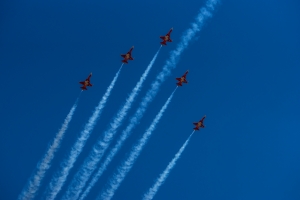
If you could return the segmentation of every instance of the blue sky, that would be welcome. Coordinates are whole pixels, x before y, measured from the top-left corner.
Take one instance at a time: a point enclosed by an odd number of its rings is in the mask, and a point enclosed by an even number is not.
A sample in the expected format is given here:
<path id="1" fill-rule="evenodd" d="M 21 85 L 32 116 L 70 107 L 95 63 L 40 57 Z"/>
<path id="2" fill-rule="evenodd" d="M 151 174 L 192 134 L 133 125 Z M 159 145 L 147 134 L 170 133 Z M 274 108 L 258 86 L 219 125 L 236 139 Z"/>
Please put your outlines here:
<path id="1" fill-rule="evenodd" d="M 229 0 L 221 2 L 195 39 L 183 53 L 177 66 L 166 80 L 141 121 L 90 194 L 88 199 L 95 199 L 115 170 L 147 128 L 175 87 L 175 79 L 189 69 L 188 84 L 177 90 L 168 108 L 134 166 L 112 199 L 140 199 L 171 160 L 192 131 L 193 123 L 206 114 L 205 129 L 195 133 L 169 177 L 156 195 L 154 199 L 292 199 L 299 199 L 300 167 L 299 127 L 300 111 L 299 101 L 300 47 L 300 4 L 297 0 L 279 1 L 238 1 Z M 124 66 L 101 117 L 70 175 L 57 199 L 61 198 L 69 183 L 97 139 L 101 135 L 136 83 L 160 46 L 159 36 L 167 33 L 170 28 L 174 27 L 171 37 L 173 42 L 162 48 L 154 65 L 143 87 L 119 132 L 124 129 L 148 89 L 168 58 L 171 50 L 175 49 L 183 32 L 188 28 L 206 1 L 184 1 L 128 1 L 124 2 L 114 1 L 107 2 L 95 1 L 29 1 L 25 2 L 7 1 L 0 2 L 0 60 L 2 88 L 0 103 L 2 132 L 0 142 L 1 149 L 0 184 L 1 198 L 16 200 L 58 130 L 80 92 L 78 82 L 83 80 L 92 72 L 92 87 L 82 93 L 75 114 L 63 141 L 43 182 L 36 200 L 41 197 L 53 175 L 59 168 L 60 163 L 69 151 L 121 64 L 120 54 L 126 53 L 134 44 L 133 56 L 135 60 Z"/>

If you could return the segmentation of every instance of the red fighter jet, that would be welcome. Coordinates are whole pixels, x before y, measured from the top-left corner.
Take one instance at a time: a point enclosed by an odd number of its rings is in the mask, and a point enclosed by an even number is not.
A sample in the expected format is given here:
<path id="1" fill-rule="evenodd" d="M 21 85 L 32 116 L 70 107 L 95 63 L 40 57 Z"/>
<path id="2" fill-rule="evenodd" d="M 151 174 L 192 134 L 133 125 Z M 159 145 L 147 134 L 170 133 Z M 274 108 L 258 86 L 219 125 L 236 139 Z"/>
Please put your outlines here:
<path id="1" fill-rule="evenodd" d="M 194 130 L 199 130 L 200 128 L 204 128 L 205 127 L 203 123 L 203 122 L 206 117 L 206 115 L 198 122 L 193 123 L 196 127 L 195 126 Z"/>
<path id="2" fill-rule="evenodd" d="M 160 42 L 160 44 L 165 45 L 167 45 L 166 42 L 172 42 L 171 38 L 170 37 L 171 31 L 172 33 L 173 28 L 171 28 L 169 32 L 164 36 L 160 36 L 160 38 L 164 41 Z"/>
<path id="3" fill-rule="evenodd" d="M 87 90 L 86 86 L 92 86 L 91 82 L 90 84 L 90 79 L 92 75 L 92 73 L 90 73 L 90 74 L 86 80 L 81 82 L 78 82 L 83 85 L 81 88 L 83 90 Z"/>
<path id="4" fill-rule="evenodd" d="M 121 54 L 121 56 L 125 59 L 123 60 L 122 61 L 122 62 L 128 64 L 128 60 L 135 60 L 131 57 L 131 53 L 134 47 L 133 45 L 130 50 L 125 54 Z"/>
<path id="5" fill-rule="evenodd" d="M 188 74 L 189 70 L 187 70 L 183 76 L 179 78 L 176 78 L 176 80 L 180 81 L 176 83 L 178 87 L 179 86 L 182 86 L 182 83 L 188 83 L 186 79 L 186 75 Z"/>

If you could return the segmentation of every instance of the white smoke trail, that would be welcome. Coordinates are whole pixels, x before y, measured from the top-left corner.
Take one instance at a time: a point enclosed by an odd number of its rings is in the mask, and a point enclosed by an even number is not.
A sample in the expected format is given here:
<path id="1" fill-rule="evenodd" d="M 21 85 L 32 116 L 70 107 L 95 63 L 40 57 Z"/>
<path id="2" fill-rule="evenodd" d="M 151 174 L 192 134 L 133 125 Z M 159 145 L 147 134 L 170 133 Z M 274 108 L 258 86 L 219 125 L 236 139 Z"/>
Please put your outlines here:
<path id="1" fill-rule="evenodd" d="M 34 173 L 30 178 L 29 181 L 18 198 L 20 200 L 29 200 L 34 198 L 46 173 L 46 172 L 51 166 L 51 161 L 53 160 L 54 156 L 54 155 L 59 148 L 62 140 L 71 120 L 72 120 L 73 115 L 77 107 L 79 97 L 78 97 L 68 114 L 64 121 L 61 128 L 57 133 L 52 143 L 48 148 L 47 152 L 46 153 L 40 162 L 38 163 L 37 168 Z"/>
<path id="2" fill-rule="evenodd" d="M 172 68 L 175 68 L 180 56 L 183 51 L 188 45 L 197 32 L 199 32 L 205 20 L 206 19 L 211 16 L 211 11 L 213 11 L 216 4 L 219 0 L 210 0 L 206 3 L 206 7 L 202 8 L 200 12 L 196 18 L 196 22 L 192 24 L 192 28 L 188 29 L 183 35 L 180 42 L 175 50 L 171 52 L 170 59 L 168 60 L 163 68 L 163 71 L 157 76 L 156 80 L 152 83 L 152 87 L 147 93 L 140 105 L 134 116 L 131 118 L 130 123 L 123 132 L 119 140 L 97 172 L 88 186 L 80 198 L 80 200 L 84 199 L 105 170 L 115 155 L 121 147 L 123 143 L 127 138 L 130 134 L 133 128 L 138 124 L 144 113 L 147 108 L 148 104 L 152 101 L 159 89 L 161 83 L 164 81 L 165 77 L 169 75 Z"/>
<path id="3" fill-rule="evenodd" d="M 143 199 L 145 200 L 149 200 L 153 199 L 153 198 L 159 189 L 162 184 L 164 183 L 167 178 L 169 174 L 176 164 L 177 160 L 179 159 L 181 155 L 188 143 L 190 139 L 194 132 L 194 130 L 191 135 L 188 138 L 172 160 L 168 165 L 167 167 L 159 177 L 156 181 L 154 185 L 150 188 L 146 194 L 145 194 Z"/>
<path id="4" fill-rule="evenodd" d="M 123 65 L 123 63 L 120 68 L 116 74 L 114 78 L 110 84 L 101 100 L 98 105 L 95 109 L 87 124 L 86 123 L 84 128 L 81 132 L 78 139 L 77 140 L 73 146 L 69 155 L 61 164 L 61 170 L 56 173 L 52 179 L 45 194 L 47 200 L 53 200 L 61 189 L 65 182 L 67 177 L 77 158 L 82 151 L 83 148 L 91 133 L 94 128 L 99 117 L 104 107 L 117 80 Z"/>
<path id="5" fill-rule="evenodd" d="M 122 133 L 116 144 L 110 152 L 103 163 L 102 163 L 97 172 L 93 177 L 87 188 L 85 190 L 79 199 L 79 200 L 83 200 L 88 194 L 92 188 L 101 176 L 106 169 L 109 164 L 120 149 L 122 146 L 124 142 L 130 135 L 132 130 L 135 126 L 140 120 L 143 115 L 144 111 L 145 111 L 144 107 L 140 107 L 142 106 L 140 105 L 137 111 L 134 116 L 130 119 L 130 123 Z M 176 88 L 175 91 L 177 88 L 176 86 Z"/>
<path id="6" fill-rule="evenodd" d="M 165 103 L 153 121 L 150 126 L 143 135 L 141 139 L 138 142 L 132 149 L 126 161 L 125 161 L 118 167 L 117 171 L 110 180 L 108 188 L 104 191 L 103 190 L 102 194 L 98 196 L 98 200 L 103 199 L 108 200 L 106 199 L 111 199 L 121 183 L 124 179 L 127 174 L 130 170 L 135 162 L 137 158 L 140 154 L 143 148 L 147 142 L 150 137 L 152 133 L 155 129 L 158 123 L 163 115 L 171 100 L 177 88 L 176 86 L 176 88 Z"/>
<path id="7" fill-rule="evenodd" d="M 109 129 L 104 132 L 104 138 L 97 141 L 89 155 L 80 169 L 76 174 L 68 188 L 67 192 L 65 194 L 62 199 L 66 200 L 73 199 L 77 199 L 79 196 L 89 178 L 93 172 L 96 168 L 104 153 L 108 147 L 114 136 L 118 128 L 122 123 L 127 114 L 129 109 L 130 109 L 133 102 L 141 89 L 143 82 L 146 80 L 147 76 L 155 61 L 161 48 L 161 46 L 156 53 L 137 84 L 127 98 L 125 103 L 113 119 L 113 121 L 110 125 Z"/>
<path id="8" fill-rule="evenodd" d="M 189 44 L 190 41 L 195 37 L 196 33 L 200 31 L 206 19 L 212 16 L 212 12 L 215 8 L 215 7 L 218 2 L 218 0 L 208 0 L 206 3 L 205 7 L 201 8 L 199 13 L 195 19 L 195 23 L 192 23 L 192 28 L 189 28 L 183 35 L 180 42 L 175 50 L 171 52 L 170 57 L 167 61 L 163 68 L 162 72 L 158 75 L 156 79 L 152 84 L 151 88 L 148 91 L 146 95 L 141 103 L 139 108 L 135 115 L 135 119 L 137 119 L 132 121 L 133 123 L 129 124 L 133 127 L 132 128 L 128 128 L 128 130 L 133 128 L 139 121 L 146 109 L 148 105 L 153 99 L 156 95 L 158 91 L 160 86 L 165 79 L 170 73 L 171 69 L 175 68 L 179 60 L 181 53 L 186 49 Z M 112 193 L 112 196 L 108 195 L 108 199 L 110 199 L 113 195 Z M 105 196 L 103 196 L 105 199 L 106 194 L 102 194 Z M 109 190 L 112 191 L 114 190 Z"/>

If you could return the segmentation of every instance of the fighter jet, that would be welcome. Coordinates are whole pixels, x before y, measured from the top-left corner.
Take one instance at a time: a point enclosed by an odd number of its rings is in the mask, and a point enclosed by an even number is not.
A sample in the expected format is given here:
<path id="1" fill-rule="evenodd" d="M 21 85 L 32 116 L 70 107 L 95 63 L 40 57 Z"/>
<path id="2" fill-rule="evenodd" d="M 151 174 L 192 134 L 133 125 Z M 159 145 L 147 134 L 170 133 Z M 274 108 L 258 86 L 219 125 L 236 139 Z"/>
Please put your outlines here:
<path id="1" fill-rule="evenodd" d="M 133 45 L 130 50 L 125 54 L 121 54 L 121 56 L 125 59 L 123 60 L 122 61 L 122 62 L 128 64 L 128 60 L 135 60 L 131 57 L 131 53 L 134 47 Z"/>
<path id="2" fill-rule="evenodd" d="M 193 123 L 196 127 L 193 129 L 198 131 L 200 128 L 204 128 L 205 127 L 203 123 L 203 122 L 206 117 L 206 115 L 198 122 Z"/>
<path id="3" fill-rule="evenodd" d="M 92 73 L 90 73 L 90 74 L 85 81 L 79 82 L 79 83 L 83 85 L 81 88 L 83 90 L 87 90 L 86 86 L 92 86 L 91 82 L 90 84 L 90 79 L 92 75 Z"/>
<path id="4" fill-rule="evenodd" d="M 182 86 L 182 83 L 188 83 L 186 79 L 186 75 L 188 74 L 189 70 L 187 70 L 183 76 L 179 78 L 177 78 L 175 79 L 179 81 L 175 84 L 177 84 L 177 86 Z"/>
<path id="5" fill-rule="evenodd" d="M 163 41 L 159 43 L 162 45 L 167 45 L 166 42 L 172 42 L 171 38 L 170 37 L 171 31 L 172 33 L 173 28 L 171 28 L 169 32 L 164 36 L 160 36 L 160 37 Z"/>

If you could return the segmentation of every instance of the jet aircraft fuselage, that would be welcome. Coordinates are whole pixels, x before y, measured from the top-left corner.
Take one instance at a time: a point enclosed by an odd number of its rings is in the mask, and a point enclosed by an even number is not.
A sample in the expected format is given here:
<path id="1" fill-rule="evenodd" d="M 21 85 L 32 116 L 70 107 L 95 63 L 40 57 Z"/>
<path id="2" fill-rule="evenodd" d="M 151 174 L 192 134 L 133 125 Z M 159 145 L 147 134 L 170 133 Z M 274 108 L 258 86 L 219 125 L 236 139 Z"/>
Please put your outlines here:
<path id="1" fill-rule="evenodd" d="M 199 122 L 194 122 L 193 124 L 195 125 L 194 130 L 198 130 L 197 131 L 201 128 L 202 128 L 206 127 L 204 125 L 204 119 L 206 118 L 206 114 Z"/>
<path id="2" fill-rule="evenodd" d="M 171 28 L 169 32 L 164 36 L 160 36 L 160 37 L 163 41 L 159 43 L 162 45 L 167 45 L 167 42 L 172 42 L 171 38 L 170 37 L 171 31 L 172 33 L 173 28 Z"/>
<path id="3" fill-rule="evenodd" d="M 78 82 L 83 85 L 81 88 L 83 90 L 87 90 L 87 86 L 92 86 L 91 82 L 90 84 L 90 79 L 92 75 L 92 73 L 90 73 L 90 74 L 86 80 L 81 82 Z"/>
<path id="4" fill-rule="evenodd" d="M 128 60 L 134 60 L 131 55 L 132 51 L 134 47 L 133 45 L 130 50 L 125 54 L 121 54 L 121 55 L 124 59 L 122 61 L 123 63 L 128 64 Z"/>

